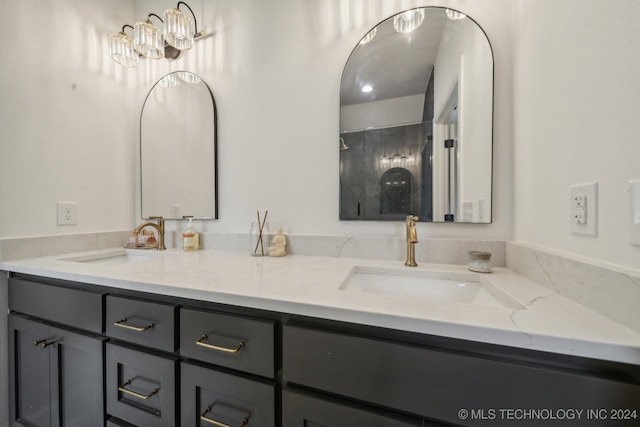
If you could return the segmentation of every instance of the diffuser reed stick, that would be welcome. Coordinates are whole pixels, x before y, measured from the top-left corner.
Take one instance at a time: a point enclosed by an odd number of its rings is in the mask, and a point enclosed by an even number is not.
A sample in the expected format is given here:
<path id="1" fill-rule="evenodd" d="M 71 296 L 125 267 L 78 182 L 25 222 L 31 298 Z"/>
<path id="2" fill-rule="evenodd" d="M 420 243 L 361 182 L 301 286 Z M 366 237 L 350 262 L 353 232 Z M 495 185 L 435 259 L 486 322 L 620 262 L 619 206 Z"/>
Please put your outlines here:
<path id="1" fill-rule="evenodd" d="M 267 216 L 268 214 L 268 210 L 267 210 L 262 221 L 261 220 L 259 211 L 257 211 L 258 222 L 259 230 L 259 234 L 255 249 L 254 248 L 254 253 L 257 253 L 258 247 L 259 245 L 261 249 L 261 253 L 263 256 L 265 255 L 263 241 L 263 230 L 266 223 Z"/>

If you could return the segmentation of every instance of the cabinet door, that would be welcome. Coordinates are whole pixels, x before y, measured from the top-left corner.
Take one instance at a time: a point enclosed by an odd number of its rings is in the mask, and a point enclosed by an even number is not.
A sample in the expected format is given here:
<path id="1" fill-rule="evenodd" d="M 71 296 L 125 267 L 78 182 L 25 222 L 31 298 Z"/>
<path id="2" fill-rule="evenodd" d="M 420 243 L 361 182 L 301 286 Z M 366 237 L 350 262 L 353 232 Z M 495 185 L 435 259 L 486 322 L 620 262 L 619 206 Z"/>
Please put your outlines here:
<path id="1" fill-rule="evenodd" d="M 102 368 L 103 362 L 103 339 L 49 326 L 45 324 L 13 314 L 10 314 L 9 319 L 10 341 L 10 385 L 11 425 L 20 425 L 40 427 L 83 427 L 104 425 L 103 384 Z"/>
<path id="2" fill-rule="evenodd" d="M 420 420 L 401 420 L 363 410 L 286 390 L 282 393 L 283 404 L 283 425 L 291 427 L 349 427 L 356 426 L 379 427 L 405 427 L 426 425 Z"/>
<path id="3" fill-rule="evenodd" d="M 241 426 L 266 427 L 275 427 L 275 393 L 273 384 L 256 381 L 186 363 L 181 363 L 181 426 L 199 427 L 222 426 L 237 427 Z"/>
<path id="4" fill-rule="evenodd" d="M 41 345 L 48 342 L 49 334 L 49 326 L 29 320 L 15 315 L 8 315 L 9 331 L 9 364 L 10 426 L 27 426 L 46 427 L 51 426 L 49 381 L 50 377 L 49 364 L 49 350 Z"/>
<path id="5" fill-rule="evenodd" d="M 55 343 L 50 346 L 50 363 L 52 383 L 56 385 L 51 388 L 51 401 L 56 403 L 52 405 L 52 426 L 70 427 L 103 426 L 105 422 L 103 369 L 103 338 L 96 338 L 65 330 L 51 327 L 49 335 Z"/>

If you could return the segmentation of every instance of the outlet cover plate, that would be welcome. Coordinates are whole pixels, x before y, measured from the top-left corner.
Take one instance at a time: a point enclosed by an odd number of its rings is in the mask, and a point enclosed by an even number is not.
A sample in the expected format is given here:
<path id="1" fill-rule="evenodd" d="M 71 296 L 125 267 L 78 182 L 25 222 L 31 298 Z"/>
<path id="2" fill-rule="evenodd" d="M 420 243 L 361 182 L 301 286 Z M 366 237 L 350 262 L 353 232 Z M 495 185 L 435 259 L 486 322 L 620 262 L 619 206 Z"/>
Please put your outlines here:
<path id="1" fill-rule="evenodd" d="M 77 225 L 77 202 L 57 202 L 57 225 Z"/>
<path id="2" fill-rule="evenodd" d="M 570 186 L 569 215 L 570 229 L 571 233 L 596 237 L 597 235 L 597 182 Z"/>

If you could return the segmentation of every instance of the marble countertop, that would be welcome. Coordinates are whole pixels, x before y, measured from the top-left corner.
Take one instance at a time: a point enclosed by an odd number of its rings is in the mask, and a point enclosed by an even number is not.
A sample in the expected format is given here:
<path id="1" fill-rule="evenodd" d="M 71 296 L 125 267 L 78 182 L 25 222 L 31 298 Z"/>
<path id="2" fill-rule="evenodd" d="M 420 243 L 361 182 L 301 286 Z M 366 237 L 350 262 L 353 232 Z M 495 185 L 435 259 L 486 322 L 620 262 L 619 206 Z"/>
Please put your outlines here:
<path id="1" fill-rule="evenodd" d="M 280 258 L 254 257 L 244 253 L 212 250 L 189 252 L 174 249 L 136 262 L 112 265 L 68 260 L 72 258 L 107 254 L 113 249 L 0 262 L 0 269 L 15 272 L 180 297 L 409 331 L 522 348 L 622 362 L 640 364 L 640 335 L 629 329 L 556 293 L 552 290 L 504 268 L 494 268 L 491 274 L 470 273 L 465 266 L 444 264 L 420 264 L 414 271 L 428 270 L 452 276 L 462 273 L 471 274 L 484 286 L 492 288 L 509 297 L 515 304 L 502 306 L 434 301 L 429 298 L 359 292 L 339 289 L 354 267 L 382 267 L 392 269 L 410 269 L 400 262 L 350 258 L 292 255 Z"/>

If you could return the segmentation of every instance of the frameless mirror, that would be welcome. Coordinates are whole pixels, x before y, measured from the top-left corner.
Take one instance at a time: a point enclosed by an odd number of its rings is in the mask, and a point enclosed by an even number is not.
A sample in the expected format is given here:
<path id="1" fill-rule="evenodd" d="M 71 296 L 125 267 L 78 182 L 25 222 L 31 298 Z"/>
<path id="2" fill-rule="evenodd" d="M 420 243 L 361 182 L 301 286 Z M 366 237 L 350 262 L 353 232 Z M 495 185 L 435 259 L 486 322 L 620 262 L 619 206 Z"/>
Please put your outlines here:
<path id="1" fill-rule="evenodd" d="M 403 220 L 407 214 L 418 215 L 421 221 L 491 223 L 493 88 L 493 58 L 490 44 L 483 30 L 469 17 L 454 10 L 436 7 L 426 7 L 408 10 L 384 20 L 364 36 L 349 57 L 342 76 L 340 103 L 340 132 L 338 144 L 340 148 L 340 220 Z"/>
<path id="2" fill-rule="evenodd" d="M 187 72 L 173 72 L 160 79 L 151 89 L 143 105 L 141 116 L 140 139 L 141 185 L 141 201 L 142 217 L 162 216 L 168 219 L 177 219 L 188 215 L 200 219 L 216 219 L 218 210 L 217 198 L 216 131 L 216 108 L 212 92 L 206 83 L 197 75 Z"/>

